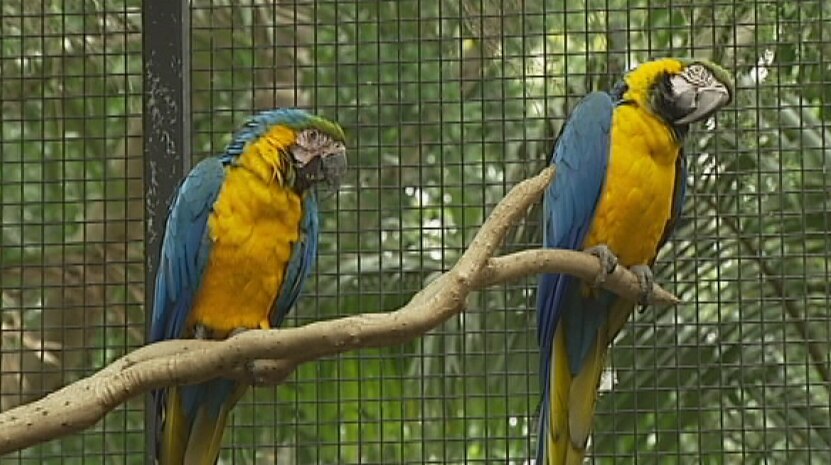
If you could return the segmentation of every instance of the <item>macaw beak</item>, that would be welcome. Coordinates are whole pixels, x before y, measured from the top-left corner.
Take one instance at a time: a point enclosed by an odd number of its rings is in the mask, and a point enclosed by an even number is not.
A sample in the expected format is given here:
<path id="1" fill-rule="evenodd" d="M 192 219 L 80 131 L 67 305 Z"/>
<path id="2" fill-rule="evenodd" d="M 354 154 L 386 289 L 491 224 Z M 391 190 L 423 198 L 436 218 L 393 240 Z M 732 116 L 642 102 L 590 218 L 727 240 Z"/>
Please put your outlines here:
<path id="1" fill-rule="evenodd" d="M 345 150 L 322 155 L 314 158 L 299 169 L 299 175 L 302 186 L 309 187 L 320 182 L 325 182 L 331 192 L 336 191 L 340 184 L 340 180 L 347 170 L 347 162 Z"/>
<path id="2" fill-rule="evenodd" d="M 321 169 L 325 181 L 328 185 L 330 190 L 334 192 L 339 188 L 341 178 L 347 172 L 347 159 L 345 151 L 341 151 L 326 155 L 322 158 Z"/>
<path id="3" fill-rule="evenodd" d="M 722 107 L 730 102 L 731 98 L 729 92 L 724 85 L 718 85 L 701 88 L 696 93 L 692 111 L 684 116 L 676 120 L 674 124 L 681 125 L 685 125 L 706 119 Z"/>

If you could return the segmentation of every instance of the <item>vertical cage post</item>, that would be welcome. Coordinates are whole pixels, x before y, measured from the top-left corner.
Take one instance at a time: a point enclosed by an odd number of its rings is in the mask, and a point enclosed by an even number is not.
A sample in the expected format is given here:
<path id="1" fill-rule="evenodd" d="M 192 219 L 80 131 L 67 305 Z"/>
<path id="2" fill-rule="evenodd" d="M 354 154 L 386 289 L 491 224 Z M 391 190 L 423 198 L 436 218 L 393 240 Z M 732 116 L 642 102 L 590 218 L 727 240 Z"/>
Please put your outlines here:
<path id="1" fill-rule="evenodd" d="M 190 167 L 190 50 L 189 29 L 190 25 L 189 0 L 143 0 L 143 43 L 144 117 L 143 121 L 145 205 L 145 267 L 146 275 L 145 298 L 145 312 L 146 330 L 149 335 L 155 284 L 155 277 L 168 208 L 178 184 Z M 148 398 L 146 406 L 146 439 L 147 463 L 154 464 L 155 444 L 154 432 L 156 419 Z"/>

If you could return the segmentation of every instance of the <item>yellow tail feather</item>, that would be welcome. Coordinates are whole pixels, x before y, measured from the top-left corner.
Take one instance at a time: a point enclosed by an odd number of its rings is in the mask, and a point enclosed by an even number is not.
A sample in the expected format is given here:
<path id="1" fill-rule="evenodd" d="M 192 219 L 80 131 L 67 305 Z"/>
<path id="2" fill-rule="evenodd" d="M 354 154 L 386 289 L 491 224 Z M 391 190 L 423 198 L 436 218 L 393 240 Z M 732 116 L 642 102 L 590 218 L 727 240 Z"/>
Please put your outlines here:
<path id="1" fill-rule="evenodd" d="M 181 403 L 179 399 L 179 390 L 176 386 L 168 389 L 166 401 L 164 424 L 164 428 L 159 453 L 159 465 L 168 465 L 182 463 L 184 451 L 184 447 L 187 442 L 187 434 L 185 417 L 181 408 Z"/>
<path id="2" fill-rule="evenodd" d="M 207 417 L 205 410 L 199 410 L 191 428 L 188 429 L 187 420 L 181 407 L 179 388 L 173 387 L 169 388 L 166 405 L 163 438 L 159 453 L 158 465 L 215 465 L 220 451 L 224 431 L 230 411 L 247 390 L 247 385 L 239 384 L 228 400 L 222 407 L 217 418 L 213 419 Z"/>
<path id="3" fill-rule="evenodd" d="M 558 325 L 554 337 L 551 372 L 547 449 L 547 465 L 583 465 L 588 439 L 592 431 L 597 398 L 597 391 L 604 368 L 609 345 L 627 320 L 633 308 L 629 302 L 624 305 L 615 305 L 610 311 L 610 322 L 599 329 L 594 347 L 587 355 L 580 372 L 577 376 L 572 377 L 569 364 L 563 325 Z"/>
<path id="4" fill-rule="evenodd" d="M 563 329 L 563 325 L 558 325 L 555 331 L 554 341 L 552 347 L 552 366 L 550 370 L 550 375 L 553 379 L 549 380 L 550 384 L 549 413 L 548 426 L 547 465 L 553 465 L 564 464 L 571 447 L 568 428 L 568 410 L 569 392 L 571 384 L 571 378 Z"/>

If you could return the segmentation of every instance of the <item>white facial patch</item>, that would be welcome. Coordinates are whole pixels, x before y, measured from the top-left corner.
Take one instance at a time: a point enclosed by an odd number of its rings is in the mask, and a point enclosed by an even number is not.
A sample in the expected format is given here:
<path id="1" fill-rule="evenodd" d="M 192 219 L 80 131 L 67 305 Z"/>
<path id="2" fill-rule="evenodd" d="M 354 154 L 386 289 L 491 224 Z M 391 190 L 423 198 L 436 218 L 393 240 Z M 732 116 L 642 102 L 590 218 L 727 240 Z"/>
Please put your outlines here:
<path id="1" fill-rule="evenodd" d="M 300 166 L 304 166 L 316 157 L 321 156 L 337 144 L 331 137 L 315 129 L 306 129 L 299 134 L 294 145 L 291 150 L 293 156 Z"/>

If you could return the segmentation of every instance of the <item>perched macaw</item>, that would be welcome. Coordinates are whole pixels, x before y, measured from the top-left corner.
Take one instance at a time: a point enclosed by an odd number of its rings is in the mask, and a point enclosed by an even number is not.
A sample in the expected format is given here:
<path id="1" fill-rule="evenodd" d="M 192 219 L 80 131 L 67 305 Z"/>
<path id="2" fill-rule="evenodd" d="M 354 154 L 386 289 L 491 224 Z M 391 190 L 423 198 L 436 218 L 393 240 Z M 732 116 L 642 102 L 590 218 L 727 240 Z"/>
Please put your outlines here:
<path id="1" fill-rule="evenodd" d="M 168 216 L 156 282 L 150 341 L 185 338 L 221 339 L 245 329 L 278 327 L 297 299 L 317 252 L 319 224 L 315 185 L 324 181 L 334 190 L 346 169 L 345 134 L 338 124 L 296 109 L 276 109 L 257 114 L 247 122 L 220 156 L 208 158 L 197 164 L 183 181 Z M 156 461 L 161 465 L 212 465 L 216 463 L 228 413 L 247 388 L 246 384 L 227 379 L 217 379 L 204 383 L 159 390 L 152 393 L 157 419 L 156 442 Z"/>
<path id="2" fill-rule="evenodd" d="M 733 86 L 729 73 L 720 67 L 707 61 L 668 58 L 647 62 L 630 71 L 612 92 L 594 92 L 582 99 L 564 125 L 555 145 L 552 161 L 556 166 L 556 176 L 544 195 L 544 247 L 584 250 L 598 257 L 604 270 L 592 284 L 560 273 L 540 276 L 537 307 L 543 393 L 539 425 L 537 465 L 582 465 L 592 425 L 598 388 L 608 347 L 633 312 L 635 304 L 597 286 L 619 264 L 628 267 L 639 277 L 642 304 L 649 300 L 653 284 L 651 266 L 670 235 L 681 212 L 685 194 L 686 167 L 681 147 L 691 123 L 706 119 L 732 100 Z"/>

